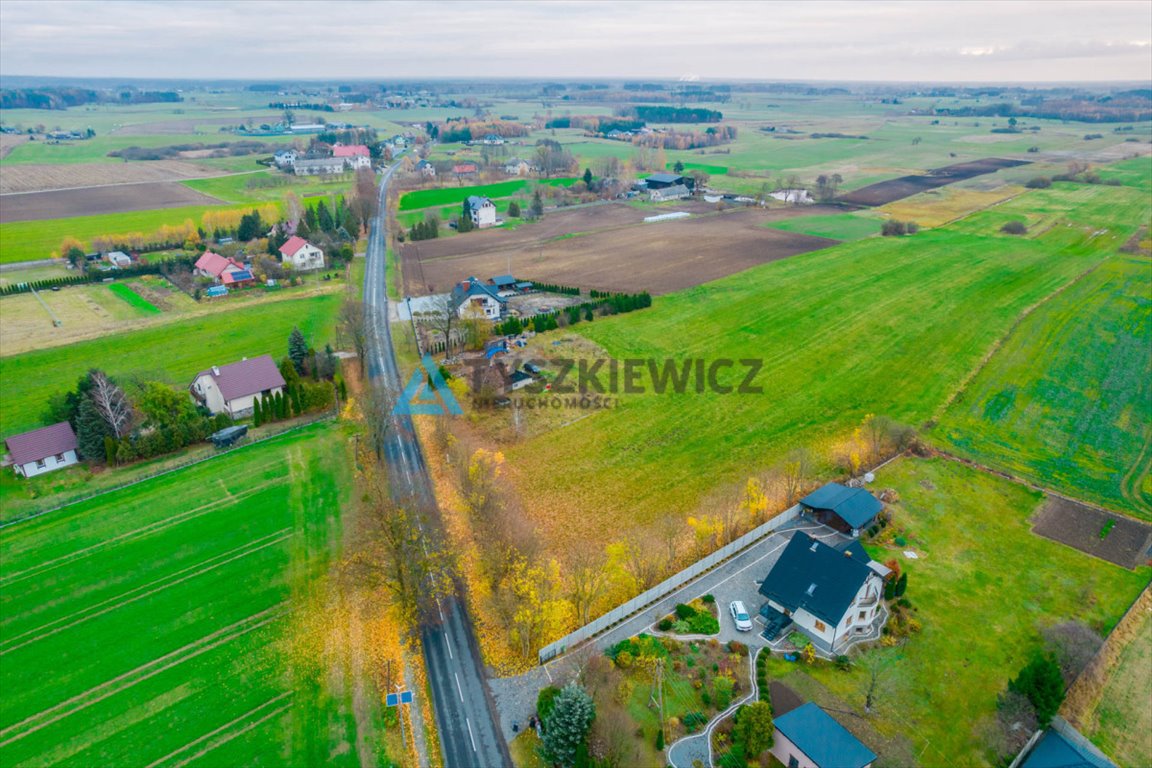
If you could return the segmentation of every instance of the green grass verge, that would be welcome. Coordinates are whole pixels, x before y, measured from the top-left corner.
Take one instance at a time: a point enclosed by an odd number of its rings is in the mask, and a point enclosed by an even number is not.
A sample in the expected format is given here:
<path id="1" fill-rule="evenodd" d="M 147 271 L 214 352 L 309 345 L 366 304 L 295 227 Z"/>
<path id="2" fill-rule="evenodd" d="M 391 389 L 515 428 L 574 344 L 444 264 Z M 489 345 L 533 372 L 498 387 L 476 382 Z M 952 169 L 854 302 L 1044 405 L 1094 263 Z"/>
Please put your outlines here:
<path id="1" fill-rule="evenodd" d="M 879 234 L 880 222 L 871 216 L 852 213 L 800 217 L 767 223 L 767 227 L 773 229 L 835 239 L 844 241 L 855 240 Z"/>
<path id="2" fill-rule="evenodd" d="M 255 173 L 245 173 L 218 177 L 190 180 L 182 182 L 185 186 L 229 203 L 250 203 L 281 202 L 287 192 L 292 192 L 302 199 L 309 196 L 350 194 L 354 182 L 351 177 L 330 181 L 322 181 L 314 178 L 290 176 L 276 171 L 262 171 Z"/>
<path id="3" fill-rule="evenodd" d="M 328 663 L 300 650 L 325 645 L 308 615 L 320 591 L 318 579 L 340 546 L 341 507 L 349 501 L 353 475 L 346 437 L 338 426 L 316 426 L 5 529 L 0 536 L 5 557 L 0 568 L 2 615 L 0 727 L 5 737 L 0 756 L 5 765 L 75 765 L 176 764 L 193 759 L 220 765 L 261 764 L 272 756 L 283 764 L 357 766 L 357 730 L 345 678 L 328 678 Z M 361 737 L 376 742 L 376 728 Z"/>
<path id="4" fill-rule="evenodd" d="M 413 191 L 405 193 L 400 197 L 399 210 L 406 211 L 437 206 L 444 206 L 463 203 L 466 198 L 473 195 L 495 198 L 507 197 L 529 190 L 533 182 L 526 180 L 514 180 L 490 184 L 459 187 L 446 187 Z M 576 182 L 577 178 L 557 178 L 535 182 L 551 186 L 567 186 Z"/>
<path id="5" fill-rule="evenodd" d="M 1137 633 L 1122 652 L 1116 665 L 1112 670 L 1099 702 L 1091 717 L 1090 723 L 1084 731 L 1100 749 L 1122 766 L 1152 766 L 1152 707 L 1148 707 L 1148 695 L 1152 687 L 1152 614 L 1145 613 Z"/>
<path id="6" fill-rule="evenodd" d="M 7 263 L 45 259 L 58 250 L 63 239 L 70 236 L 89 244 L 93 237 L 136 232 L 147 233 L 154 232 L 164 225 L 179 225 L 190 219 L 198 227 L 201 223 L 203 214 L 210 210 L 251 210 L 246 206 L 191 206 L 183 207 L 66 218 L 0 223 L 0 263 Z"/>
<path id="7" fill-rule="evenodd" d="M 0 358 L 0 377 L 4 382 L 4 398 L 0 399 L 0 435 L 10 435 L 40 426 L 44 406 L 51 395 L 69 390 L 90 367 L 100 367 L 113 376 L 135 374 L 185 387 L 197 372 L 215 364 L 238 361 L 242 357 L 269 354 L 278 359 L 287 353 L 287 337 L 297 325 L 316 349 L 333 340 L 336 317 L 341 298 L 337 293 L 265 304 L 253 303 L 236 309 L 85 342 Z"/>
<path id="8" fill-rule="evenodd" d="M 108 285 L 109 291 L 126 302 L 142 315 L 149 315 L 160 314 L 161 310 L 132 290 L 128 285 L 121 283 L 113 283 Z"/>
<path id="9" fill-rule="evenodd" d="M 867 716 L 863 710 L 869 679 L 866 665 L 891 652 L 873 648 L 846 673 L 831 666 L 801 667 L 773 658 L 768 675 L 807 693 L 829 691 L 867 720 L 881 733 L 906 739 L 922 764 L 1000 765 L 991 744 L 997 697 L 1041 643 L 1040 630 L 1050 624 L 1076 619 L 1106 634 L 1149 580 L 1149 568 L 1130 571 L 1032 534 L 1029 518 L 1043 501 L 1042 495 L 998 477 L 949 461 L 904 459 L 879 472 L 877 484 L 897 490 L 901 502 L 893 505 L 894 525 L 904 529 L 920 560 L 904 560 L 897 549 L 871 549 L 872 556 L 881 561 L 897 556 L 909 577 L 907 594 L 924 629 L 911 636 L 901 655 L 887 667 L 877 693 L 875 713 Z M 805 678 L 821 684 L 814 690 Z"/>
<path id="10" fill-rule="evenodd" d="M 932 435 L 950 451 L 1076 497 L 1152 519 L 1152 366 L 1152 271 L 1146 258 L 1114 257 L 1063 293 L 1044 304 L 1019 325 L 943 417 Z"/>

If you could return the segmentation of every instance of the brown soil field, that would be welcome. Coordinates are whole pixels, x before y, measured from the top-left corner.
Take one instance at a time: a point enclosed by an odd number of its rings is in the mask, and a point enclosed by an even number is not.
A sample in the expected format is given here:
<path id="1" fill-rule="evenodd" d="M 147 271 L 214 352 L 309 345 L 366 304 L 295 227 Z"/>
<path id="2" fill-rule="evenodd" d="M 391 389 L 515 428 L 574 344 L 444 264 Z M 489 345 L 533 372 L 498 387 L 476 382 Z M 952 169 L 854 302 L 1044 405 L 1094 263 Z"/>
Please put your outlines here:
<path id="1" fill-rule="evenodd" d="M 1152 526 L 1127 517 L 1058 497 L 1050 497 L 1034 520 L 1033 532 L 1126 568 L 1134 568 L 1148 561 L 1152 544 Z M 1113 521 L 1111 530 L 1101 539 L 1101 533 L 1109 520 Z"/>
<path id="2" fill-rule="evenodd" d="M 0 175 L 0 194 L 19 193 L 118 184 L 171 181 L 222 175 L 227 172 L 217 169 L 202 167 L 193 163 L 175 160 L 127 163 L 29 164 L 6 165 Z"/>
<path id="3" fill-rule="evenodd" d="M 13 149 L 23 143 L 28 139 L 27 135 L 17 134 L 6 134 L 0 134 L 0 158 L 7 156 Z"/>
<path id="4" fill-rule="evenodd" d="M 838 241 L 764 228 L 764 222 L 829 211 L 819 206 L 783 210 L 742 209 L 723 213 L 655 223 L 643 223 L 643 217 L 658 214 L 661 210 L 639 209 L 620 204 L 547 214 L 542 222 L 509 231 L 492 230 L 438 240 L 401 244 L 400 253 L 405 292 L 413 296 L 444 291 L 469 274 L 482 278 L 509 272 L 525 279 L 613 291 L 646 291 L 660 295 L 697 285 L 764 263 L 833 245 Z M 667 212 L 689 208 L 668 207 Z"/>
<path id="5" fill-rule="evenodd" d="M 19 221 L 63 218 L 121 212 L 201 205 L 220 205 L 223 201 L 174 182 L 161 182 L 105 186 L 65 190 L 55 190 L 4 195 L 0 203 L 0 223 Z"/>
<path id="6" fill-rule="evenodd" d="M 1029 161 L 995 158 L 986 158 L 981 160 L 966 162 L 931 170 L 925 175 L 906 176 L 863 187 L 842 196 L 839 201 L 849 204 L 867 206 L 880 206 L 922 192 L 981 175 L 992 173 L 1002 169 L 1028 164 Z"/>
<path id="7" fill-rule="evenodd" d="M 275 123 L 282 118 L 283 112 L 270 111 L 265 113 L 237 112 L 229 117 L 201 118 L 190 118 L 138 123 L 122 125 L 112 131 L 110 135 L 125 136 L 181 135 L 197 133 L 208 133 L 219 135 L 218 127 L 224 125 L 238 125 L 247 121 L 250 116 L 254 123 Z M 199 130 L 203 126 L 212 126 L 207 130 Z"/>

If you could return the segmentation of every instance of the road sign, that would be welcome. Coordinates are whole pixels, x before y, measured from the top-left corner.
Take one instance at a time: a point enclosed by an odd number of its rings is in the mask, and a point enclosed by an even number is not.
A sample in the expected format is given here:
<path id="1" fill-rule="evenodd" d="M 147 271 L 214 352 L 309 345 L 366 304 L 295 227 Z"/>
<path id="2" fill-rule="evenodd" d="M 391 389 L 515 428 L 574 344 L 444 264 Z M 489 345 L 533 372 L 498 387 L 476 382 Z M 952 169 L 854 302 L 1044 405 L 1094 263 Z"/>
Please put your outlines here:
<path id="1" fill-rule="evenodd" d="M 398 702 L 398 695 L 394 693 L 390 693 L 386 695 L 386 706 L 390 707 L 397 706 Z"/>
<path id="2" fill-rule="evenodd" d="M 398 693 L 390 693 L 386 694 L 386 706 L 391 707 L 396 706 L 399 704 L 411 704 L 413 701 L 413 695 L 412 691 L 402 691 Z"/>
<path id="3" fill-rule="evenodd" d="M 404 691 L 400 693 L 400 702 L 404 704 L 409 704 L 413 702 L 413 693 L 410 691 Z"/>

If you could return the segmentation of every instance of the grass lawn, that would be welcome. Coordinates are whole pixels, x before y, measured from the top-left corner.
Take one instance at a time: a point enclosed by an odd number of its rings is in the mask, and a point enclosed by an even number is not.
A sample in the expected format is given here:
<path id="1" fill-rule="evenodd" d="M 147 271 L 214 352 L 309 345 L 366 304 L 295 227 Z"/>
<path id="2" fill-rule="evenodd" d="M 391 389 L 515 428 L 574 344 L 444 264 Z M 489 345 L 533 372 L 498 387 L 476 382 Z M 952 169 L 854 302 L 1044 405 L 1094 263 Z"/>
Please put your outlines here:
<path id="1" fill-rule="evenodd" d="M 126 302 L 140 314 L 147 315 L 160 314 L 161 310 L 149 302 L 134 291 L 126 284 L 122 283 L 113 283 L 108 286 L 109 291 Z"/>
<path id="2" fill-rule="evenodd" d="M 297 653 L 319 577 L 341 545 L 341 506 L 349 501 L 353 471 L 345 433 L 338 427 L 323 424 L 5 529 L 0 535 L 0 603 L 3 607 L 0 678 L 5 694 L 0 704 L 0 757 L 5 765 L 180 765 L 192 760 L 207 765 L 358 765 L 357 738 L 378 747 L 379 723 L 358 734 L 348 665 L 318 663 Z M 327 638 L 333 642 L 341 628 L 329 627 Z"/>
<path id="3" fill-rule="evenodd" d="M 897 489 L 901 501 L 893 506 L 894 525 L 905 530 L 908 547 L 870 550 L 880 562 L 896 556 L 909 576 L 907 593 L 924 628 L 911 636 L 901 655 L 887 667 L 878 689 L 876 714 L 865 715 L 863 708 L 869 677 L 865 666 L 892 652 L 874 648 L 855 660 L 853 670 L 844 673 L 829 665 L 803 669 L 774 657 L 768 675 L 818 699 L 823 690 L 850 706 L 886 738 L 906 739 L 923 765 L 998 765 L 990 740 L 993 731 L 997 696 L 1039 646 L 1041 627 L 1076 618 L 1107 634 L 1149 580 L 1150 570 L 1129 571 L 1030 533 L 1029 517 L 1043 501 L 1042 495 L 1006 480 L 942 459 L 903 459 L 877 473 L 876 487 Z M 900 557 L 899 549 L 914 549 L 921 558 L 914 561 Z"/>
<path id="4" fill-rule="evenodd" d="M 505 448 L 508 470 L 542 535 L 557 547 L 584 538 L 598 541 L 621 533 L 621 520 L 642 527 L 663 517 L 693 514 L 701 499 L 720 484 L 741 483 L 797 446 L 810 445 L 820 457 L 872 413 L 917 426 L 931 417 L 1025 310 L 1105 259 L 1124 239 L 1094 235 L 1100 225 L 1071 205 L 1059 226 L 1034 238 L 1011 238 L 990 227 L 957 232 L 951 225 L 905 238 L 869 238 L 779 261 L 656 300 L 652 309 L 581 324 L 572 330 L 601 345 L 612 358 L 763 360 L 756 382 L 763 394 L 674 393 L 622 395 L 617 406 L 566 426 L 561 433 L 544 432 Z M 718 376 L 722 384 L 739 385 L 744 371 L 735 367 Z M 1130 201 L 1122 188 L 1100 188 L 1117 194 L 1113 204 L 1122 210 Z M 1125 213 L 1107 215 L 1139 216 L 1148 204 L 1146 197 Z"/>
<path id="5" fill-rule="evenodd" d="M 1152 271 L 1146 258 L 1117 256 L 1024 319 L 941 419 L 932 434 L 947 450 L 1085 500 L 1152 520 Z"/>
<path id="6" fill-rule="evenodd" d="M 136 331 L 128 331 L 94 340 L 0 358 L 0 378 L 4 383 L 4 398 L 0 400 L 0 435 L 12 435 L 41 425 L 41 414 L 49 395 L 69 390 L 89 367 L 100 367 L 113 376 L 136 374 L 181 386 L 188 385 L 195 373 L 211 365 L 237 361 L 242 357 L 270 354 L 278 359 L 287 353 L 287 339 L 293 327 L 297 325 L 316 349 L 333 340 L 340 295 L 332 293 L 287 301 L 260 303 Z"/>
<path id="7" fill-rule="evenodd" d="M 1122 766 L 1152 766 L 1152 709 L 1149 705 L 1149 699 L 1152 694 L 1152 614 L 1146 613 L 1137 634 L 1122 652 L 1092 716 L 1091 724 L 1084 731 L 1095 744 Z"/>
<path id="8" fill-rule="evenodd" d="M 320 180 L 313 177 L 295 177 L 276 171 L 262 171 L 255 173 L 245 173 L 209 178 L 189 180 L 182 182 L 185 186 L 220 199 L 228 203 L 251 203 L 280 202 L 289 190 L 301 198 L 318 194 L 325 195 L 350 194 L 355 180 L 351 174 L 331 180 Z"/>
<path id="9" fill-rule="evenodd" d="M 474 195 L 495 198 L 509 197 L 530 188 L 531 182 L 527 180 L 513 180 L 491 184 L 455 187 L 444 187 L 407 192 L 401 195 L 399 203 L 399 211 L 406 211 L 437 206 L 444 206 L 461 203 L 468 197 Z M 537 181 L 537 183 L 553 186 L 567 186 L 576 182 L 578 178 L 558 178 Z"/>
<path id="10" fill-rule="evenodd" d="M 211 210 L 250 210 L 249 206 L 190 206 L 183 207 L 66 218 L 0 223 L 0 264 L 45 259 L 57 252 L 64 237 L 74 237 L 88 245 L 93 237 L 136 232 L 147 233 L 157 231 L 162 225 L 179 225 L 189 219 L 199 227 L 204 213 Z"/>
<path id="11" fill-rule="evenodd" d="M 765 225 L 773 229 L 836 239 L 844 241 L 855 240 L 879 234 L 881 222 L 868 213 L 843 213 L 837 214 L 799 217 L 772 222 Z"/>

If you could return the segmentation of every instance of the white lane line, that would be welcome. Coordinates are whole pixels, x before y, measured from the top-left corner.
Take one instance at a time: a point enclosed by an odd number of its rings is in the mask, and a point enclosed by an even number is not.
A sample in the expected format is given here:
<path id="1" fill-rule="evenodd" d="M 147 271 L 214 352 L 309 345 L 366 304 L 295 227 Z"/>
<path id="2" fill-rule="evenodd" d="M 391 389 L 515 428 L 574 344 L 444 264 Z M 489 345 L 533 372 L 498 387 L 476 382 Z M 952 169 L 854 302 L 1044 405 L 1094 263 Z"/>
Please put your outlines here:
<path id="1" fill-rule="evenodd" d="M 441 634 L 449 654 L 450 658 L 454 659 L 454 655 L 452 651 L 451 645 L 447 639 L 447 635 Z"/>
<path id="2" fill-rule="evenodd" d="M 475 753 L 477 750 L 472 729 L 470 724 L 470 720 L 466 717 L 466 723 L 470 738 L 472 748 Z"/>
<path id="3" fill-rule="evenodd" d="M 459 696 L 462 703 L 465 701 L 463 696 L 461 684 L 457 673 L 454 672 L 454 676 L 455 678 Z"/>
<path id="4" fill-rule="evenodd" d="M 548 664 L 544 664 L 546 665 L 543 665 L 550 682 L 554 682 L 554 679 L 551 674 L 549 669 L 548 668 Z"/>

